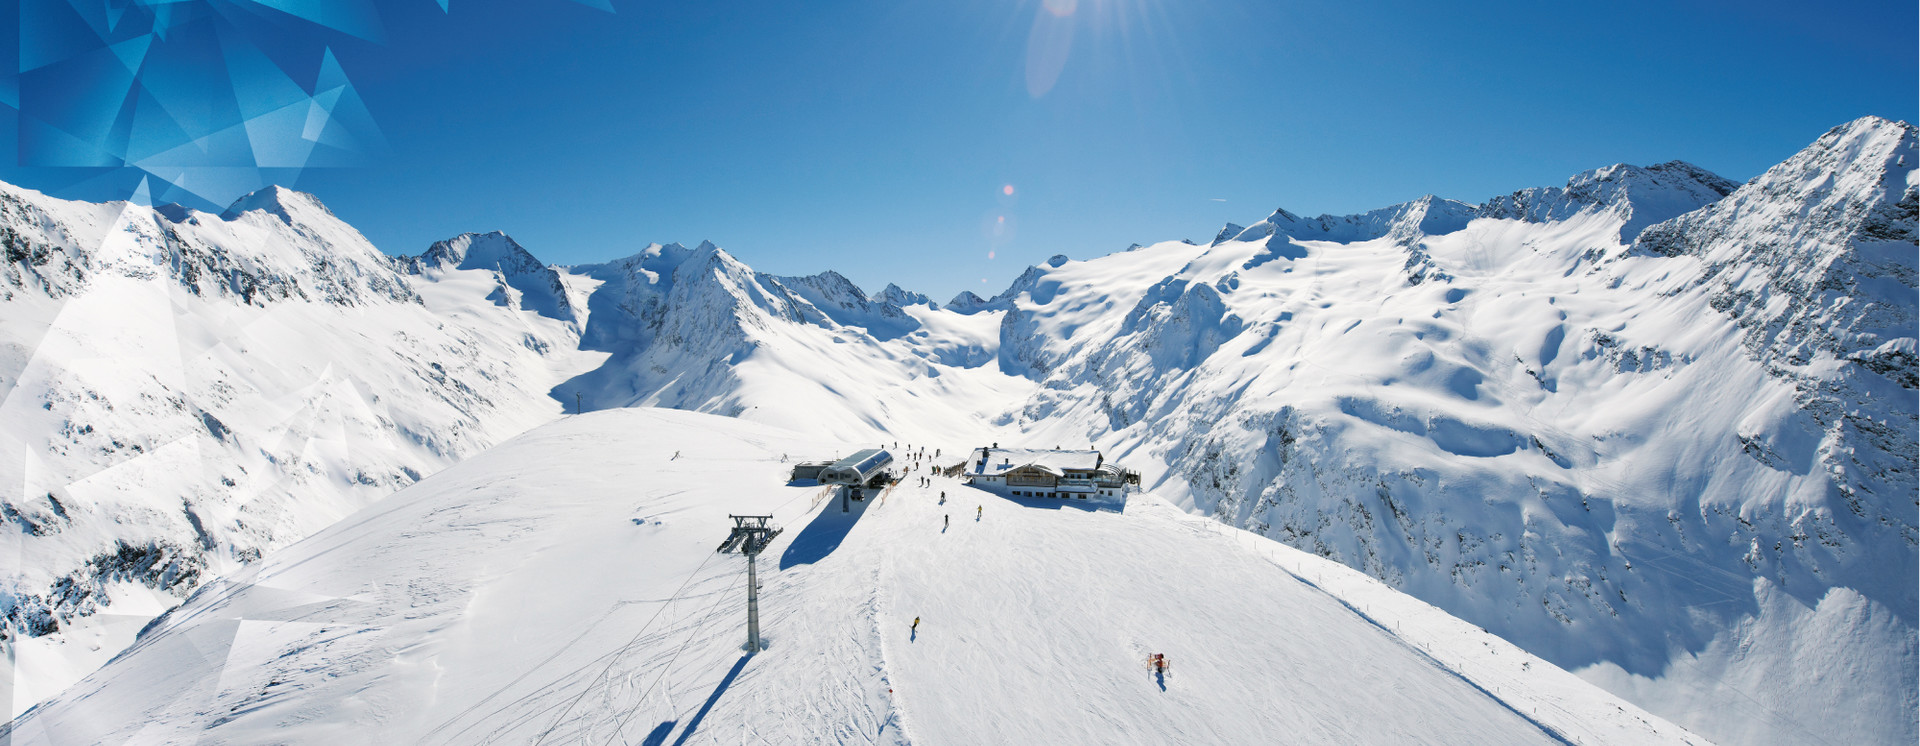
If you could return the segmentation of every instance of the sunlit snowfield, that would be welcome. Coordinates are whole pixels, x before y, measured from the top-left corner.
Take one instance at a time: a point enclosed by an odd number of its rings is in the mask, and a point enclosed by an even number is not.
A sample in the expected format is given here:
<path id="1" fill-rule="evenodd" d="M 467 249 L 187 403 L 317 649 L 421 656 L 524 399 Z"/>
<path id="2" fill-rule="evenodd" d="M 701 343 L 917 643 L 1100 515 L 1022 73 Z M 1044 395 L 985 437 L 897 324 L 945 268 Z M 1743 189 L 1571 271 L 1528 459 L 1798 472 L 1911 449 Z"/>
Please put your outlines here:
<path id="1" fill-rule="evenodd" d="M 915 479 L 845 512 L 817 486 L 787 486 L 781 455 L 852 447 L 715 415 L 644 409 L 600 412 L 543 427 L 428 479 L 202 592 L 160 622 L 119 661 L 15 725 L 23 742 L 204 740 L 299 743 L 860 742 L 895 743 L 1447 742 L 1452 743 L 1703 742 L 1681 730 L 1475 628 L 1339 565 L 1197 518 L 1141 493 L 1123 503 L 1002 499 L 942 477 L 921 488 Z M 761 557 L 763 653 L 744 655 L 745 560 L 713 551 L 732 514 L 771 514 L 787 529 Z M 1155 651 L 1173 661 L 1169 677 L 1151 676 L 1144 662 Z"/>

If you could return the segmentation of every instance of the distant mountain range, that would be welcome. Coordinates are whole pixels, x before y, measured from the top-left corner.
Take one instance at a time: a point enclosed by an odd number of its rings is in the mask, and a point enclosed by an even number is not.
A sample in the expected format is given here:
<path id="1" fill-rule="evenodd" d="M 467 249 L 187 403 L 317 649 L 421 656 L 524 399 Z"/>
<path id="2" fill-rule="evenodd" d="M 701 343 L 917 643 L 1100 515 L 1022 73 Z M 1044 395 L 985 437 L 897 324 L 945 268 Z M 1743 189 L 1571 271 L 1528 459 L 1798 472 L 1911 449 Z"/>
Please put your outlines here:
<path id="1" fill-rule="evenodd" d="M 436 471 L 573 410 L 662 407 L 721 414 L 842 440 L 1095 446 L 1145 474 L 1147 488 L 1179 505 L 1368 573 L 1707 737 L 1736 743 L 1912 742 L 1919 737 L 1920 427 L 1916 425 L 1916 128 L 1870 116 L 1839 127 L 1743 186 L 1682 162 L 1602 168 L 1475 205 L 1430 197 L 1357 215 L 1304 218 L 1282 209 L 1247 227 L 1227 225 L 1207 245 L 1172 240 L 1080 262 L 1056 256 L 989 300 L 966 292 L 943 306 L 895 285 L 870 295 L 837 273 L 782 278 L 757 272 L 714 245 L 655 244 L 603 265 L 547 266 L 505 234 L 462 234 L 411 258 L 386 256 L 309 195 L 273 187 L 243 198 L 223 214 L 59 200 L 0 184 L 0 507 L 6 556 L 19 558 L 0 599 L 16 711 L 55 694 L 129 645 L 144 624 L 215 576 L 232 572 Z"/>

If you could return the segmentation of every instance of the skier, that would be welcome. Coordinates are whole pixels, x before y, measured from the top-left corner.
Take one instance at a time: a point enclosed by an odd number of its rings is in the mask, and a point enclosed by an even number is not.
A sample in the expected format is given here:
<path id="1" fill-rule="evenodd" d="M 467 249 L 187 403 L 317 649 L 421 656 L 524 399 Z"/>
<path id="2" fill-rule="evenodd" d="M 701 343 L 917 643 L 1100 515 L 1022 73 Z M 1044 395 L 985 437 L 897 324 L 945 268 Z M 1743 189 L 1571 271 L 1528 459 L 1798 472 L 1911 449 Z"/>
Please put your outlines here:
<path id="1" fill-rule="evenodd" d="M 917 632 L 917 626 L 920 622 L 920 618 L 916 617 L 911 625 L 910 629 Z"/>
<path id="2" fill-rule="evenodd" d="M 950 514 L 944 514 L 943 517 L 943 531 L 950 526 Z"/>
<path id="3" fill-rule="evenodd" d="M 946 500 L 945 496 L 944 491 L 940 491 L 940 504 L 944 504 Z"/>
<path id="4" fill-rule="evenodd" d="M 977 523 L 981 518 L 983 514 L 983 506 L 977 505 L 976 518 Z"/>

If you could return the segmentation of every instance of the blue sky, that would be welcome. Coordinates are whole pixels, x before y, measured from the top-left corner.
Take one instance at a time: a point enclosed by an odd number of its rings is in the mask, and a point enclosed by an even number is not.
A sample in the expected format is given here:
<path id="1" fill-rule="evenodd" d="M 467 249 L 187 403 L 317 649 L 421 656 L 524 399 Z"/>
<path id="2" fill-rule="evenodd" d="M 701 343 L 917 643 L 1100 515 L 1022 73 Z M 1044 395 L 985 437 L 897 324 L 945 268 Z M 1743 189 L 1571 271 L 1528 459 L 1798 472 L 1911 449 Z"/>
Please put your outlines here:
<path id="1" fill-rule="evenodd" d="M 648 242 L 713 240 L 758 269 L 787 275 L 837 269 L 871 292 L 892 281 L 943 300 L 961 290 L 995 293 L 1024 267 L 1059 252 L 1081 259 L 1163 239 L 1208 239 L 1221 223 L 1258 221 L 1278 205 L 1305 214 L 1357 212 L 1433 193 L 1472 202 L 1527 186 L 1558 185 L 1575 172 L 1616 162 L 1690 161 L 1739 181 L 1752 177 L 1836 125 L 1866 114 L 1914 121 L 1920 80 L 1914 2 L 1746 2 L 1480 3 L 1173 0 L 1015 0 L 772 3 L 612 1 L 613 14 L 563 0 L 451 0 L 447 13 L 431 0 L 380 1 L 378 42 L 322 31 L 386 143 L 360 168 L 309 168 L 294 178 L 389 253 L 417 253 L 435 240 L 469 230 L 505 229 L 547 262 L 584 263 L 628 255 Z M 72 198 L 125 197 L 59 169 L 27 168 L 6 160 L 0 178 Z"/>

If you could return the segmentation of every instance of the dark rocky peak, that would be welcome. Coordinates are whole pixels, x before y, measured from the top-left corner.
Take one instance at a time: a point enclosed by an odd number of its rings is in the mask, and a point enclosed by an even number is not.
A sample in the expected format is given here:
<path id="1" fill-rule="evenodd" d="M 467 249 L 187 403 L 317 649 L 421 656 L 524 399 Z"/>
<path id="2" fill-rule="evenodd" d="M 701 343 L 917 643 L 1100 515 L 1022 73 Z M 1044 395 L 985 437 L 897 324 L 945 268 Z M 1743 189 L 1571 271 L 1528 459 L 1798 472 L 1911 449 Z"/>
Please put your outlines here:
<path id="1" fill-rule="evenodd" d="M 914 305 L 936 306 L 929 297 L 923 294 L 906 290 L 890 282 L 882 291 L 871 298 L 874 302 L 888 303 L 901 308 Z"/>
<path id="2" fill-rule="evenodd" d="M 945 308 L 965 314 L 969 314 L 983 309 L 988 304 L 987 300 L 970 291 L 962 291 L 946 304 Z"/>
<path id="3" fill-rule="evenodd" d="M 1229 222 L 1223 226 L 1213 239 L 1210 245 L 1216 245 L 1231 240 L 1245 230 L 1245 227 Z"/>

